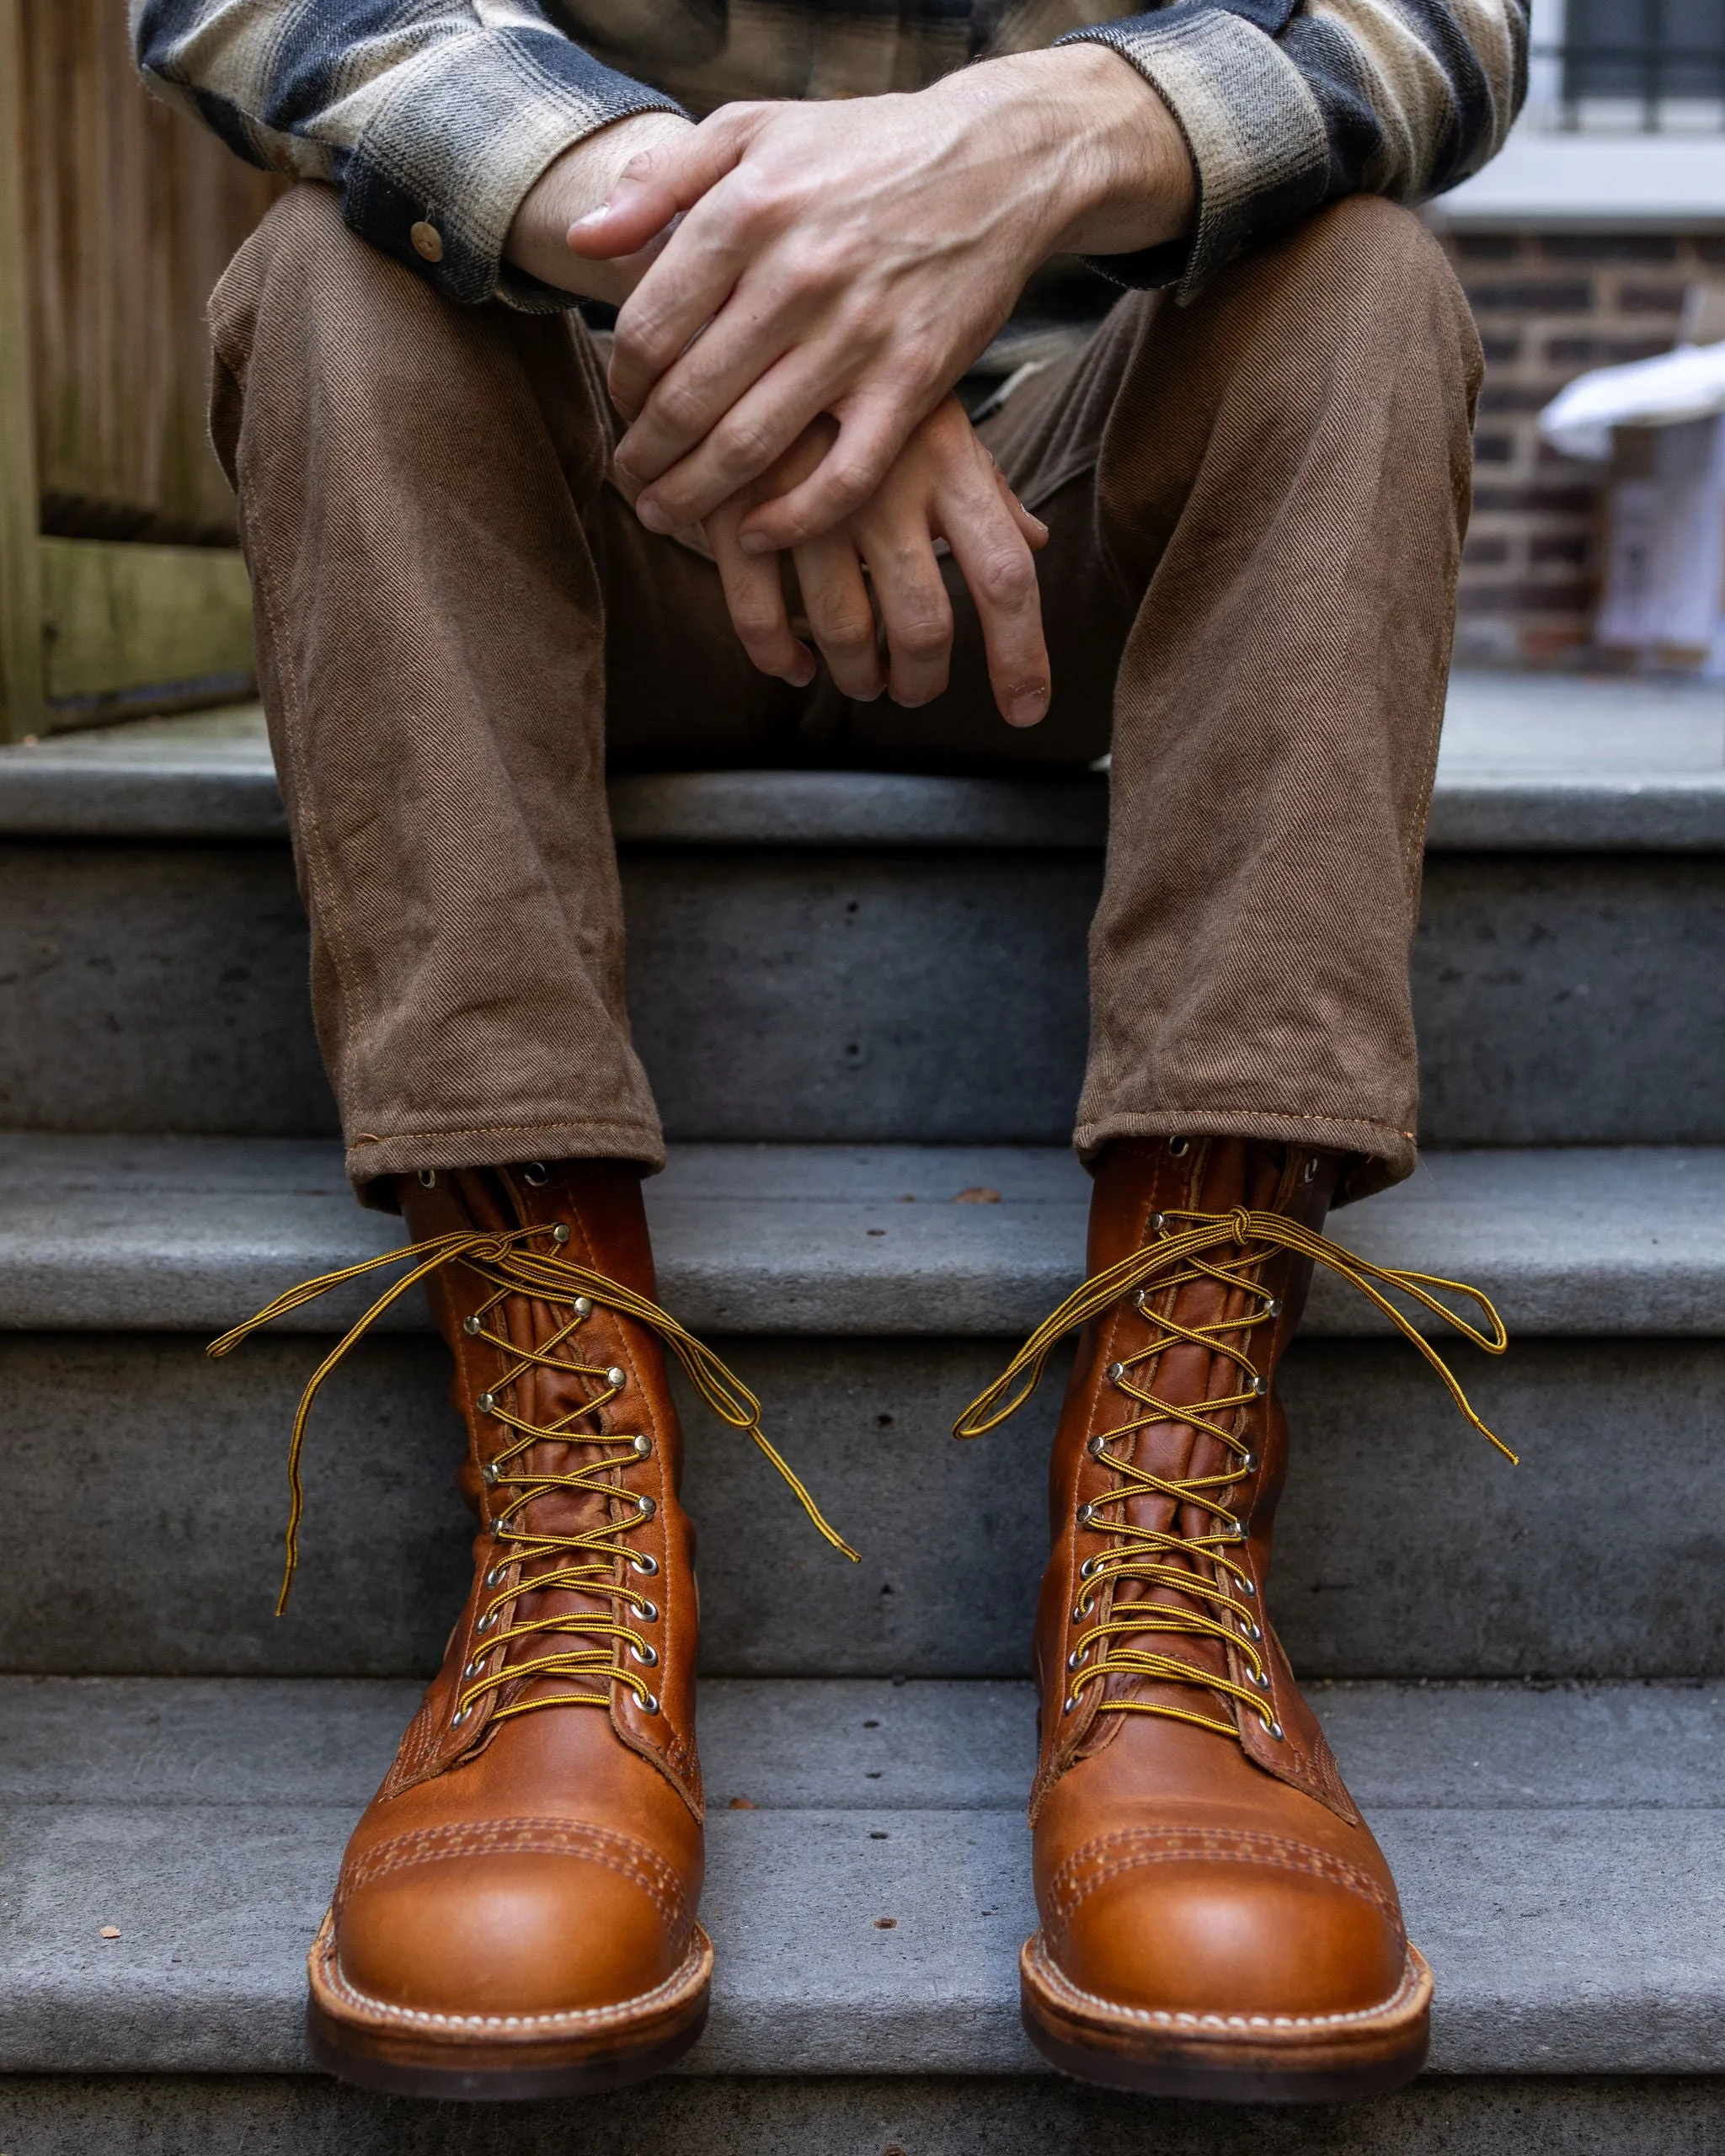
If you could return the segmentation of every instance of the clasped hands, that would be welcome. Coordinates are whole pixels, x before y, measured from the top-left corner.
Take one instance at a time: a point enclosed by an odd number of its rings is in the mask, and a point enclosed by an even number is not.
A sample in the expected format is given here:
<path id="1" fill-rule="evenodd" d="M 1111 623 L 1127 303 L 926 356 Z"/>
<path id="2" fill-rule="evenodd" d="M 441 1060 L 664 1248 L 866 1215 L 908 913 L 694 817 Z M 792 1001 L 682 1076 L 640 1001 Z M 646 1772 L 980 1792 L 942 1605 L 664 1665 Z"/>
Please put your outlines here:
<path id="1" fill-rule="evenodd" d="M 628 424 L 615 455 L 617 476 L 649 530 L 704 529 L 740 638 L 758 668 L 802 686 L 816 661 L 791 628 L 781 569 L 789 556 L 811 634 L 842 694 L 919 706 L 945 688 L 953 627 L 935 544 L 945 541 L 978 609 L 995 697 L 1009 723 L 1033 725 L 1047 711 L 1050 684 L 1033 558 L 1047 531 L 1016 499 L 951 392 L 954 383 L 1006 321 L 1030 271 L 1055 251 L 1124 252 L 1178 236 L 1191 221 L 1195 189 L 1184 141 L 1162 101 L 1127 63 L 1103 47 L 1081 45 L 980 63 L 920 92 L 830 103 L 731 104 L 698 125 L 656 113 L 619 122 L 565 153 L 530 191 L 510 232 L 510 259 L 548 282 L 621 304 L 611 362 L 610 393 Z"/>

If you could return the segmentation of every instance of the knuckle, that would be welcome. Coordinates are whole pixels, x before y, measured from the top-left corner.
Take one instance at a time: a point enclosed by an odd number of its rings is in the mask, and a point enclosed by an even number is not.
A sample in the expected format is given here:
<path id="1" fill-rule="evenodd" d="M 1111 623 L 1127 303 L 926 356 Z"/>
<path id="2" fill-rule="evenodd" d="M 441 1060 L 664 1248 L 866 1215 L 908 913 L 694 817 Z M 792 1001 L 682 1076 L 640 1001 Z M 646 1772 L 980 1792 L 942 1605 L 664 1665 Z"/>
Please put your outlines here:
<path id="1" fill-rule="evenodd" d="M 1000 547 L 991 552 L 978 568 L 982 596 L 992 606 L 1005 610 L 1017 610 L 1027 605 L 1037 591 L 1037 580 L 1033 560 L 1025 547 Z"/>
<path id="2" fill-rule="evenodd" d="M 817 636 L 824 648 L 850 655 L 874 650 L 875 630 L 872 616 L 865 617 L 860 610 L 843 608 L 825 613 L 816 627 Z"/>

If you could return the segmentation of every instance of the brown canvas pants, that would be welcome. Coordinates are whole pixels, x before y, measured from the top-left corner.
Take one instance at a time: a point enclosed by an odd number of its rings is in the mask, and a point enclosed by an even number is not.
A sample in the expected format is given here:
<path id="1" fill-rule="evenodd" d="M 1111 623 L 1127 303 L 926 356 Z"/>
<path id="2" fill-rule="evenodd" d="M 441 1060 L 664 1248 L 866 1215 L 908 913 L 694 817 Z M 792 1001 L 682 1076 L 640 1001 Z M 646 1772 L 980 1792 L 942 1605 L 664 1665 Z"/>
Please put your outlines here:
<path id="1" fill-rule="evenodd" d="M 1055 691 L 1043 725 L 1015 732 L 993 712 L 974 611 L 953 581 L 958 639 L 949 691 L 922 710 L 846 703 L 822 678 L 804 692 L 755 674 L 730 629 L 712 563 L 640 526 L 606 478 L 614 425 L 591 343 L 574 317 L 455 307 L 345 229 L 331 192 L 307 184 L 275 205 L 214 295 L 214 439 L 237 489 L 256 601 L 259 674 L 312 929 L 313 1003 L 355 1179 L 545 1155 L 664 1159 L 660 1124 L 622 1006 L 622 915 L 603 781 L 606 765 L 1028 771 L 1081 766 L 1113 748 L 1107 883 L 1091 937 L 1092 1041 L 1076 1139 L 1087 1156 L 1114 1136 L 1198 1131 L 1315 1143 L 1359 1156 L 1355 1193 L 1412 1169 L 1417 1075 L 1407 975 L 1467 500 L 1478 345 L 1463 298 L 1436 245 L 1410 215 L 1372 197 L 1346 200 L 1228 270 L 1192 306 L 1129 296 L 1076 359 L 1031 381 L 982 431 L 1016 488 L 1054 534 L 1039 564 Z"/>

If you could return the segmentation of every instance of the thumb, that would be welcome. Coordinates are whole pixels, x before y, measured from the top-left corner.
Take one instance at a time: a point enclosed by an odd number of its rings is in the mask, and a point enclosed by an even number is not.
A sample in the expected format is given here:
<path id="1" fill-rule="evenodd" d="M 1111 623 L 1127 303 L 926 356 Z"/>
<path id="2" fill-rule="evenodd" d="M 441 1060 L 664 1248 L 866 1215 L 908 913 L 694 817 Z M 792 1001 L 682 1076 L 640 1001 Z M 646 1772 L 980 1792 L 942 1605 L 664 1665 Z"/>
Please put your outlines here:
<path id="1" fill-rule="evenodd" d="M 609 259 L 635 254 L 692 206 L 736 164 L 745 146 L 748 131 L 740 114 L 730 118 L 724 111 L 672 141 L 639 150 L 625 163 L 605 202 L 570 225 L 566 238 L 572 251 L 587 259 Z"/>

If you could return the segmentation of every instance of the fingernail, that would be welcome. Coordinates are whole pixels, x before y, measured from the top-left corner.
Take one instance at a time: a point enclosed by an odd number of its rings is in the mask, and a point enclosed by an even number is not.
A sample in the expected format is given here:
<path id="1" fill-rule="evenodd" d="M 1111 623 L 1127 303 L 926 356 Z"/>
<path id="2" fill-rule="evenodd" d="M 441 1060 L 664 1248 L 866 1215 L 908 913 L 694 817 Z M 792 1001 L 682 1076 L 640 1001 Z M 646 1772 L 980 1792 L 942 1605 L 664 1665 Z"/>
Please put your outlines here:
<path id="1" fill-rule="evenodd" d="M 613 205 L 609 198 L 597 207 L 574 221 L 574 228 L 577 229 L 594 225 L 602 221 L 611 213 Z"/>
<path id="2" fill-rule="evenodd" d="M 1008 722 L 1015 726 L 1028 727 L 1040 722 L 1048 707 L 1049 692 L 1045 687 L 1037 686 L 1014 691 L 1009 698 Z"/>
<path id="3" fill-rule="evenodd" d="M 771 541 L 759 533 L 743 533 L 739 535 L 738 543 L 741 551 L 747 555 L 758 558 L 777 551 Z"/>
<path id="4" fill-rule="evenodd" d="M 637 514 L 639 520 L 647 529 L 657 534 L 667 535 L 675 528 L 669 515 L 657 502 L 644 497 L 637 504 Z"/>
<path id="5" fill-rule="evenodd" d="M 809 686 L 814 680 L 817 670 L 812 659 L 803 663 L 782 676 L 790 686 L 799 690 Z"/>

